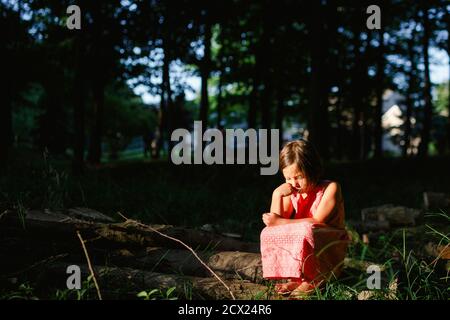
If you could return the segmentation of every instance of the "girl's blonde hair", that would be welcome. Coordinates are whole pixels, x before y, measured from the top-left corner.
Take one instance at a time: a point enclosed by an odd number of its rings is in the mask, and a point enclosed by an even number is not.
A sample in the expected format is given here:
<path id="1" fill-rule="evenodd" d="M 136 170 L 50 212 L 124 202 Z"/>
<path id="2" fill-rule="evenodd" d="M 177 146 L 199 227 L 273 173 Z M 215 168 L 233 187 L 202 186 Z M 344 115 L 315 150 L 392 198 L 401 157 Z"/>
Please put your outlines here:
<path id="1" fill-rule="evenodd" d="M 302 139 L 289 142 L 285 144 L 280 153 L 280 158 L 279 165 L 281 170 L 295 163 L 306 179 L 307 181 L 308 189 L 316 185 L 319 181 L 323 172 L 323 168 L 322 161 L 315 147 L 308 141 Z"/>

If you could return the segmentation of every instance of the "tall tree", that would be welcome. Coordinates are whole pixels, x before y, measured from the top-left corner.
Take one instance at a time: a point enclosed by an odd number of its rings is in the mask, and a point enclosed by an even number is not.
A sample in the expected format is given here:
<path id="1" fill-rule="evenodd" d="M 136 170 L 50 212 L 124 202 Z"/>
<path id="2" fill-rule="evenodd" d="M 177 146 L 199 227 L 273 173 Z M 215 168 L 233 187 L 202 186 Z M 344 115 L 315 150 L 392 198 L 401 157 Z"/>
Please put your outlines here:
<path id="1" fill-rule="evenodd" d="M 85 131 L 86 123 L 85 125 L 86 91 L 86 77 L 85 54 L 85 37 L 83 29 L 76 31 L 77 35 L 75 40 L 76 64 L 76 68 L 73 87 L 73 92 L 72 92 L 74 104 L 73 120 L 74 124 L 74 152 L 72 165 L 72 169 L 75 174 L 81 174 L 84 170 L 85 164 L 84 160 L 85 146 L 85 139 L 86 135 Z"/>
<path id="2" fill-rule="evenodd" d="M 6 3 L 2 2 L 0 13 L 0 51 L 3 55 L 0 61 L 1 72 L 0 81 L 0 89 L 2 92 L 2 102 L 0 106 L 0 170 L 4 168 L 10 160 L 14 137 L 13 130 L 13 105 L 19 93 L 23 91 L 31 80 L 30 75 L 33 64 L 29 62 L 33 55 L 30 49 L 31 40 L 28 32 L 29 24 L 23 20 L 21 16 L 23 7 L 21 3 Z"/>
<path id="3" fill-rule="evenodd" d="M 92 5 L 92 36 L 93 40 L 92 47 L 92 51 L 90 59 L 92 64 L 92 74 L 93 112 L 94 117 L 89 140 L 88 161 L 92 164 L 96 165 L 100 164 L 102 153 L 102 147 L 101 149 L 103 131 L 104 103 L 104 94 L 106 83 L 106 74 L 108 71 L 106 67 L 106 59 L 112 55 L 113 48 L 108 48 L 105 40 L 108 35 L 103 31 L 110 29 L 105 22 L 105 17 L 108 13 L 102 6 L 102 2 L 96 0 Z"/>
<path id="4" fill-rule="evenodd" d="M 273 96 L 273 52 L 272 48 L 273 38 L 273 32 L 278 15 L 276 11 L 277 7 L 274 0 L 267 0 L 263 2 L 262 15 L 262 20 L 260 46 L 260 53 L 262 69 L 262 81 L 263 85 L 260 104 L 261 104 L 261 122 L 262 128 L 269 129 L 272 127 L 271 122 L 271 111 Z"/>
<path id="5" fill-rule="evenodd" d="M 429 63 L 430 65 L 429 56 L 430 28 L 429 14 L 428 5 L 427 1 L 422 1 L 422 10 L 423 32 L 423 39 L 422 37 L 423 44 L 424 74 L 424 81 L 423 94 L 425 103 L 423 113 L 423 123 L 421 141 L 419 149 L 419 154 L 422 156 L 428 156 L 428 148 L 430 141 L 430 136 L 432 116 L 433 108 L 431 94 L 431 85 Z"/>
<path id="6" fill-rule="evenodd" d="M 90 2 L 88 7 L 85 7 L 85 11 L 90 13 L 91 19 L 86 19 L 85 28 L 89 30 L 89 53 L 88 60 L 91 84 L 92 98 L 92 112 L 93 120 L 91 124 L 88 155 L 88 161 L 92 164 L 99 165 L 102 157 L 102 143 L 104 135 L 105 99 L 105 92 L 107 85 L 118 79 L 123 80 L 123 69 L 120 62 L 120 52 L 116 48 L 124 46 L 125 32 L 126 27 L 122 26 L 122 21 L 124 13 L 127 9 L 117 0 L 105 2 L 100 1 Z"/>
<path id="7" fill-rule="evenodd" d="M 381 158 L 383 153 L 382 138 L 382 123 L 383 101 L 385 64 L 385 60 L 384 56 L 385 52 L 384 37 L 384 31 L 379 29 L 378 36 L 379 34 L 378 41 L 379 44 L 377 52 L 377 65 L 376 86 L 377 84 L 376 93 L 376 103 L 374 125 L 375 125 L 374 136 L 374 158 Z"/>
<path id="8" fill-rule="evenodd" d="M 323 22 L 323 6 L 321 1 L 314 1 L 311 5 L 310 28 L 310 37 L 311 49 L 310 53 L 311 69 L 311 73 L 309 107 L 309 117 L 308 122 L 309 138 L 316 146 L 319 152 L 324 158 L 328 158 L 329 144 L 328 140 L 329 134 L 329 128 L 327 104 L 326 100 L 328 96 L 327 87 L 325 83 L 326 79 L 324 75 L 324 62 L 327 58 L 326 53 L 328 48 L 324 42 L 326 37 Z"/>
<path id="9" fill-rule="evenodd" d="M 417 90 L 417 80 L 416 82 L 417 74 L 416 65 L 418 56 L 415 51 L 416 25 L 413 21 L 411 31 L 410 38 L 406 40 L 407 42 L 407 49 L 408 59 L 410 63 L 409 71 L 407 69 L 408 79 L 408 87 L 406 95 L 406 113 L 405 120 L 404 139 L 403 137 L 404 143 L 402 153 L 403 157 L 407 157 L 411 147 L 412 129 L 412 120 L 414 108 L 415 103 L 414 94 Z"/>
<path id="10" fill-rule="evenodd" d="M 204 20 L 202 28 L 203 30 L 203 46 L 204 50 L 203 57 L 200 63 L 201 87 L 200 114 L 200 120 L 203 124 L 203 128 L 207 128 L 208 124 L 209 101 L 208 88 L 208 82 L 210 74 L 211 68 L 211 43 L 212 33 L 211 29 L 212 27 L 211 22 L 208 15 L 208 12 L 205 8 L 201 13 L 202 19 Z"/>

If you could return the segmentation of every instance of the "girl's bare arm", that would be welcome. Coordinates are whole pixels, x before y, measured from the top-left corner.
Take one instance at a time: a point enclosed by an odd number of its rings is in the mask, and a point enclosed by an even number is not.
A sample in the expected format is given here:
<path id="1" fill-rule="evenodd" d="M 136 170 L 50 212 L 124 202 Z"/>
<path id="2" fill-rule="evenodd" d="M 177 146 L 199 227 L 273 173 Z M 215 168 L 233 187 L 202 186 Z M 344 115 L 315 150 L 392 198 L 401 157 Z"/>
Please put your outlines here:
<path id="1" fill-rule="evenodd" d="M 283 215 L 273 215 L 269 214 L 265 219 L 270 226 L 286 224 L 304 222 L 321 223 L 325 223 L 330 215 L 335 211 L 338 204 L 342 201 L 342 197 L 340 185 L 335 182 L 331 182 L 327 187 L 324 192 L 324 194 L 318 207 L 313 218 L 293 219 L 289 219 L 283 218 Z M 279 211 L 272 211 L 271 209 L 271 213 L 277 213 Z M 274 202 L 274 198 L 272 204 L 272 206 Z"/>
<path id="2" fill-rule="evenodd" d="M 290 216 L 293 210 L 293 208 L 292 203 L 289 196 L 284 197 L 275 192 L 275 190 L 272 196 L 272 200 L 270 210 L 271 213 L 275 213 L 281 217 L 286 217 Z"/>

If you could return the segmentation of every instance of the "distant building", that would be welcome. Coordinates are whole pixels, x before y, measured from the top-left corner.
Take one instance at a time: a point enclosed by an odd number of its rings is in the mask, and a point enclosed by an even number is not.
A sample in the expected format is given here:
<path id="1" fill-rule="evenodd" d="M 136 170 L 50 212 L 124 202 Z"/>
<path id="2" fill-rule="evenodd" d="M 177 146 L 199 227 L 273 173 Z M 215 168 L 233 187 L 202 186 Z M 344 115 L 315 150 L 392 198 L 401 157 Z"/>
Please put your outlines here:
<path id="1" fill-rule="evenodd" d="M 383 130 L 382 145 L 383 152 L 396 156 L 400 156 L 402 153 L 403 147 L 405 143 L 404 138 L 404 127 L 406 119 L 406 111 L 407 107 L 405 104 L 405 97 L 399 93 L 388 88 L 383 94 L 382 117 L 382 126 Z M 408 149 L 408 154 L 417 154 L 420 141 L 420 137 L 411 137 L 410 146 Z M 413 117 L 411 119 L 411 127 L 414 128 L 417 120 Z"/>

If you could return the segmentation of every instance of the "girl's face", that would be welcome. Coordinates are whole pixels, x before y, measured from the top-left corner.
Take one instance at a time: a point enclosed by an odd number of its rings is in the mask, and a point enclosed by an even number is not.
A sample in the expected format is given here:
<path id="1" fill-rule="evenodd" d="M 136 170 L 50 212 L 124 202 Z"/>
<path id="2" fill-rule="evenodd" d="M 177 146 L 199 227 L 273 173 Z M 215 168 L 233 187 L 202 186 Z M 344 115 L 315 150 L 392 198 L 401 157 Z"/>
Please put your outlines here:
<path id="1" fill-rule="evenodd" d="M 287 183 L 288 183 L 293 187 L 299 192 L 306 192 L 307 182 L 307 180 L 299 169 L 297 165 L 297 164 L 294 163 L 284 168 L 282 171 Z"/>

